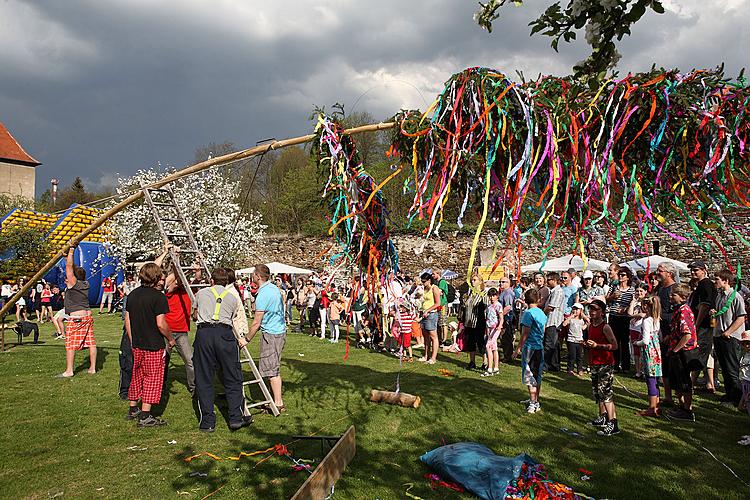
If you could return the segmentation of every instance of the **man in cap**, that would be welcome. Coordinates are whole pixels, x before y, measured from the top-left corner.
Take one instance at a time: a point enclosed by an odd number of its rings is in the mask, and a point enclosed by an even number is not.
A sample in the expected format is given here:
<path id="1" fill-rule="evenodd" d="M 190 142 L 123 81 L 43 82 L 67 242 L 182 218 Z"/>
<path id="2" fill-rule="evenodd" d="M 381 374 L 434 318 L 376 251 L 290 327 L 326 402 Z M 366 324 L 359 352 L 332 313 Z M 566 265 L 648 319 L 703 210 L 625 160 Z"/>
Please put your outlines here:
<path id="1" fill-rule="evenodd" d="M 708 276 L 706 265 L 703 261 L 694 261 L 689 266 L 692 275 L 697 281 L 696 287 L 690 298 L 689 305 L 695 318 L 699 358 L 706 368 L 706 389 L 710 392 L 714 392 L 714 358 L 712 354 L 713 346 L 713 336 L 712 319 L 709 312 L 715 303 L 716 297 L 716 288 L 713 282 Z M 691 374 L 694 384 L 699 372 L 695 371 Z"/>
<path id="2" fill-rule="evenodd" d="M 572 267 L 570 267 L 567 271 L 570 277 L 570 285 L 574 286 L 577 289 L 581 287 L 581 280 L 577 273 L 576 269 Z"/>

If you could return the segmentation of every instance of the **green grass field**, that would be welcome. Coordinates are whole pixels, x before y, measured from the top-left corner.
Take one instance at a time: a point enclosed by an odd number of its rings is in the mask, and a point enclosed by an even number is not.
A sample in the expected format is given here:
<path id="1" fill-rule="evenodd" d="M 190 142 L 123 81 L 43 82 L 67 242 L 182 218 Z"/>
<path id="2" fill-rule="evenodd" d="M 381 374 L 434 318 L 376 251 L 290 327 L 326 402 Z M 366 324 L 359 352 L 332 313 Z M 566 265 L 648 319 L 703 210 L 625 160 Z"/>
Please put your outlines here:
<path id="1" fill-rule="evenodd" d="M 550 476 L 596 498 L 749 498 L 750 490 L 702 448 L 707 448 L 742 478 L 750 482 L 749 450 L 735 443 L 740 435 L 750 433 L 750 419 L 737 411 L 721 407 L 714 398 L 696 397 L 697 424 L 636 418 L 634 411 L 644 406 L 645 385 L 629 378 L 617 378 L 616 400 L 622 434 L 609 438 L 598 437 L 586 423 L 595 413 L 588 381 L 547 374 L 542 392 L 542 412 L 528 416 L 519 401 L 527 397 L 518 366 L 502 366 L 500 375 L 488 379 L 465 370 L 466 356 L 441 355 L 433 367 L 416 362 L 405 366 L 400 375 L 401 390 L 423 397 L 419 410 L 370 403 L 367 399 L 371 388 L 393 390 L 400 363 L 392 355 L 352 349 L 348 361 L 343 361 L 344 347 L 299 334 L 289 334 L 282 364 L 287 412 L 278 418 L 257 414 L 254 426 L 231 434 L 220 415 L 215 434 L 199 433 L 180 358 L 173 354 L 169 385 L 169 399 L 163 414 L 169 425 L 155 429 L 139 429 L 123 418 L 128 404 L 117 399 L 119 341 L 122 329 L 118 316 L 95 317 L 100 373 L 88 376 L 88 355 L 78 353 L 76 377 L 65 380 L 52 378 L 64 369 L 64 342 L 52 340 L 50 325 L 42 325 L 42 345 L 13 346 L 0 356 L 0 379 L 2 383 L 0 496 L 7 498 L 97 497 L 120 498 L 201 498 L 213 492 L 212 497 L 289 498 L 305 479 L 306 472 L 295 472 L 287 458 L 260 455 L 235 461 L 199 458 L 187 463 L 182 459 L 205 451 L 225 458 L 291 442 L 293 435 L 341 435 L 351 424 L 357 428 L 357 454 L 336 485 L 334 498 L 406 498 L 406 491 L 421 498 L 470 497 L 443 489 L 432 491 L 418 456 L 444 443 L 476 440 L 502 456 L 526 452 L 546 465 Z M 319 461 L 322 457 L 320 443 L 303 441 L 290 445 L 294 457 Z M 591 481 L 581 481 L 579 467 L 592 471 Z M 6 341 L 15 342 L 15 335 L 6 330 Z M 257 355 L 257 339 L 250 350 Z M 580 438 L 562 431 L 580 432 Z"/>

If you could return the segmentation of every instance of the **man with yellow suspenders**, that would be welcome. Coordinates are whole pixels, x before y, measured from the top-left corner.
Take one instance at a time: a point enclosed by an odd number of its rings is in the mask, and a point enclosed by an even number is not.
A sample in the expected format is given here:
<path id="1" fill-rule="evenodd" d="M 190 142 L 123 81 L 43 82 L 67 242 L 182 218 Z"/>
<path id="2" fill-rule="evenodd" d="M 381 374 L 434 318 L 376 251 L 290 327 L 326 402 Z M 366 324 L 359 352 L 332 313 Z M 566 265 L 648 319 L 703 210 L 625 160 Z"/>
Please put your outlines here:
<path id="1" fill-rule="evenodd" d="M 238 343 L 232 328 L 233 321 L 238 309 L 239 300 L 228 286 L 229 278 L 226 269 L 218 268 L 211 273 L 211 287 L 201 289 L 196 295 L 195 314 L 197 329 L 194 345 L 193 363 L 195 368 L 196 390 L 200 419 L 199 430 L 206 432 L 214 432 L 216 423 L 216 417 L 214 409 L 214 396 L 213 377 L 217 366 L 221 368 L 222 384 L 224 385 L 228 407 L 229 429 L 237 430 L 252 423 L 252 417 L 244 418 L 242 412 L 243 402 L 242 373 L 240 363 Z"/>

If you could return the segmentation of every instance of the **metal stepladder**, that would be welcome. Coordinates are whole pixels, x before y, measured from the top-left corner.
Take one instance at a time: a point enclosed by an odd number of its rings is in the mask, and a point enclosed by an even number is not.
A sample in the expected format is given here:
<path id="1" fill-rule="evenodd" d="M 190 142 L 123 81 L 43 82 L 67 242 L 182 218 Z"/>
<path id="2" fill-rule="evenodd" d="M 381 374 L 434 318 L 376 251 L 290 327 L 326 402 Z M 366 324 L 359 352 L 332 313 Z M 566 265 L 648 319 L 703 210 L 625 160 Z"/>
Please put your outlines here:
<path id="1" fill-rule="evenodd" d="M 144 198 L 151 211 L 164 243 L 168 245 L 170 258 L 178 278 L 183 285 L 193 305 L 196 304 L 195 296 L 199 289 L 210 286 L 208 280 L 210 273 L 200 250 L 193 236 L 191 229 L 177 203 L 169 185 L 158 188 L 142 187 Z M 240 360 L 241 366 L 247 364 L 250 368 L 252 377 L 243 381 L 243 414 L 249 417 L 251 408 L 265 406 L 270 409 L 273 416 L 279 416 L 279 411 L 248 349 L 246 345 L 240 349 Z M 263 401 L 248 403 L 253 400 L 249 389 L 254 385 L 258 385 L 263 395 Z M 180 260 L 181 255 L 189 255 L 194 259 L 195 265 L 187 266 Z"/>

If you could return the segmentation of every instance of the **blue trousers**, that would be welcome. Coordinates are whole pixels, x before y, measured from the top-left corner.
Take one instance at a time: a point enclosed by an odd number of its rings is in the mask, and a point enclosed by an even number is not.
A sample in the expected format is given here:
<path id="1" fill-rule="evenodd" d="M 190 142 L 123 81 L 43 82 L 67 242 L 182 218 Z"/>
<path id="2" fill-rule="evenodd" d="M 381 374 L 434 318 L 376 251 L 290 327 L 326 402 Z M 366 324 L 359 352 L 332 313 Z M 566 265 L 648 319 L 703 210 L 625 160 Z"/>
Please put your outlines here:
<path id="1" fill-rule="evenodd" d="M 243 403 L 242 373 L 239 358 L 239 348 L 231 327 L 203 327 L 198 329 L 193 346 L 193 362 L 195 373 L 195 383 L 200 415 L 200 428 L 214 428 L 216 424 L 216 417 L 214 409 L 215 394 L 213 380 L 217 367 L 219 367 L 228 405 L 229 424 L 243 423 L 242 407 Z"/>

